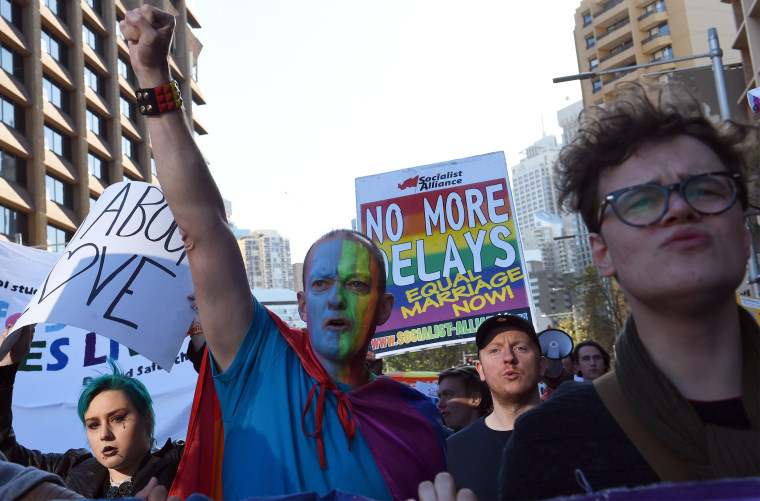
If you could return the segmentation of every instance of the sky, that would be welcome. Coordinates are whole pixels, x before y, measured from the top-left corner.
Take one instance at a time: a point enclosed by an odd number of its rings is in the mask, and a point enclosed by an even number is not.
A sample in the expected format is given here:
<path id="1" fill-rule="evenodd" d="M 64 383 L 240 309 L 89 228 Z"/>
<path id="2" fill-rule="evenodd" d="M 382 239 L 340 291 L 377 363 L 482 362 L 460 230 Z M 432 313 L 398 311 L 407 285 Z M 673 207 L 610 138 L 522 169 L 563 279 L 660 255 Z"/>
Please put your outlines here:
<path id="1" fill-rule="evenodd" d="M 579 82 L 553 84 L 551 78 L 579 73 L 573 39 L 574 13 L 579 3 L 567 0 L 247 0 L 227 1 L 195 0 L 194 10 L 202 27 L 194 31 L 203 45 L 198 64 L 198 82 L 207 104 L 194 109 L 210 133 L 199 140 L 223 197 L 232 203 L 232 221 L 240 228 L 255 230 L 274 229 L 290 240 L 292 262 L 301 262 L 311 242 L 331 229 L 349 227 L 356 214 L 354 178 L 504 150 L 509 168 L 518 163 L 524 150 L 547 133 L 562 138 L 555 112 L 581 99 Z"/>

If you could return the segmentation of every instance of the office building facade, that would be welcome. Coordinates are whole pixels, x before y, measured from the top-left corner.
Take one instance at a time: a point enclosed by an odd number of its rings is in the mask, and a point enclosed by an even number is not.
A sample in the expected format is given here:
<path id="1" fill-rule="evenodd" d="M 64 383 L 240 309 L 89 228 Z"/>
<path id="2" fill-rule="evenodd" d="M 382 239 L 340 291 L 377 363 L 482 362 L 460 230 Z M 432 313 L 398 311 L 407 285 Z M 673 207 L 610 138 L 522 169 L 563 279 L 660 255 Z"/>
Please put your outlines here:
<path id="1" fill-rule="evenodd" d="M 89 212 L 91 206 L 109 185 L 124 180 L 158 183 L 152 158 L 145 118 L 137 112 L 135 93 L 138 84 L 130 66 L 127 46 L 117 26 L 128 9 L 137 7 L 143 2 L 116 0 L 0 0 L 0 186 L 0 239 L 16 241 L 37 247 L 60 251 Z M 201 27 L 192 9 L 184 0 L 164 0 L 150 3 L 176 15 L 177 24 L 170 57 L 171 70 L 180 87 L 184 100 L 183 109 L 190 127 L 196 134 L 205 134 L 206 130 L 195 110 L 205 102 L 197 82 L 198 58 L 202 45 L 193 30 Z"/>

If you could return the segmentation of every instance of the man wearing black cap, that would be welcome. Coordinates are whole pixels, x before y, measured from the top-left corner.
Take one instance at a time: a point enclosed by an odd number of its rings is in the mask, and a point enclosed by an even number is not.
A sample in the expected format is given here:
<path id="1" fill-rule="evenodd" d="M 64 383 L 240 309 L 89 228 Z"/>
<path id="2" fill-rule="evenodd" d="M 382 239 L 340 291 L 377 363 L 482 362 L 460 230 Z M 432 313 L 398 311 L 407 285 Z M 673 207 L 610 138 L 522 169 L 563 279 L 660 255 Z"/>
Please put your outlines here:
<path id="1" fill-rule="evenodd" d="M 538 382 L 545 369 L 546 361 L 542 355 L 537 335 L 531 323 L 522 317 L 511 315 L 497 315 L 486 320 L 478 328 L 476 338 L 479 359 L 476 366 L 482 380 L 486 382 L 493 396 L 493 412 L 479 419 L 447 440 L 448 456 L 448 470 L 453 476 L 458 488 L 468 488 L 474 491 L 480 500 L 498 499 L 498 476 L 502 452 L 511 434 L 517 417 L 539 404 Z"/>

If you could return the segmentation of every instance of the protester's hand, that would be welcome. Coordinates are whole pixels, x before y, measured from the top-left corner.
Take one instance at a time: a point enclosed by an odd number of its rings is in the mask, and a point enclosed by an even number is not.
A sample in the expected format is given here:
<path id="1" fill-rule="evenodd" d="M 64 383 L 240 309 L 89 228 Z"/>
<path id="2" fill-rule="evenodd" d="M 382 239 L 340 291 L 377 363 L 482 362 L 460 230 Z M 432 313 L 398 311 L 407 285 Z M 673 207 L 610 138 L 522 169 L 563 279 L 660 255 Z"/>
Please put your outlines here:
<path id="1" fill-rule="evenodd" d="M 133 496 L 144 501 L 182 501 L 179 496 L 174 496 L 168 497 L 168 491 L 166 487 L 159 485 L 156 477 L 152 477 L 146 486 Z"/>
<path id="2" fill-rule="evenodd" d="M 175 17 L 146 3 L 139 8 L 127 11 L 125 19 L 119 22 L 122 33 L 128 44 L 131 64 L 142 88 L 149 88 L 167 84 L 170 80 L 170 75 L 168 58 L 171 41 L 175 25 Z"/>
<path id="3" fill-rule="evenodd" d="M 462 489 L 457 493 L 454 480 L 451 474 L 447 472 L 442 472 L 436 475 L 434 483 L 429 481 L 424 481 L 419 485 L 418 490 L 419 501 L 477 501 L 477 497 L 471 489 Z"/>
<path id="4" fill-rule="evenodd" d="M 0 366 L 14 365 L 20 363 L 29 351 L 31 344 L 35 328 L 35 325 L 30 325 L 22 327 L 20 336 L 14 345 L 0 362 Z M 13 326 L 11 326 L 2 331 L 2 336 L 0 339 L 0 344 L 5 341 Z"/>

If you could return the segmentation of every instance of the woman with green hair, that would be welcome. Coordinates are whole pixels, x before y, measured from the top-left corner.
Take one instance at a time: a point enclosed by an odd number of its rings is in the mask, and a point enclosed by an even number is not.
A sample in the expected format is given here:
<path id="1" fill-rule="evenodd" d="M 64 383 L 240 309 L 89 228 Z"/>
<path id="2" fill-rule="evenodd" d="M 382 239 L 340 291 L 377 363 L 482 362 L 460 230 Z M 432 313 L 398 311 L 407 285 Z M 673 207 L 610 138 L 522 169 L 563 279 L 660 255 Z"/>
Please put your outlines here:
<path id="1" fill-rule="evenodd" d="M 18 342 L 0 363 L 0 451 L 12 462 L 26 466 L 33 466 L 60 476 L 68 488 L 88 498 L 113 498 L 132 497 L 155 476 L 159 485 L 170 489 L 184 450 L 184 441 L 168 441 L 159 449 L 153 449 L 155 418 L 151 396 L 142 382 L 125 374 L 114 360 L 108 359 L 111 372 L 84 380 L 78 403 L 78 414 L 84 425 L 91 449 L 71 449 L 63 453 L 46 453 L 28 449 L 17 443 L 12 427 L 12 395 L 16 372 L 30 346 L 33 327 L 24 327 Z M 199 351 L 189 355 L 203 355 Z"/>

